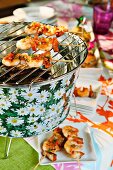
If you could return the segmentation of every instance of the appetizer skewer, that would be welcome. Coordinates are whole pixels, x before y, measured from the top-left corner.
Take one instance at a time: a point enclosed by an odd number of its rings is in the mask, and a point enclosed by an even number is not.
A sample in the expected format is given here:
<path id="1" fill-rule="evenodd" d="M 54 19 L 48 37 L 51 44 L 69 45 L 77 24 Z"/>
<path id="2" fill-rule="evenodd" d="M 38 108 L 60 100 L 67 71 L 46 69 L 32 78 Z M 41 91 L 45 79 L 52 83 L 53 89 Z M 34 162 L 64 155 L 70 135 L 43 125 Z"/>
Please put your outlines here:
<path id="1" fill-rule="evenodd" d="M 78 131 L 79 133 L 78 129 L 71 126 L 65 126 L 61 129 L 62 128 L 56 128 L 53 132 L 53 136 L 52 136 L 48 139 L 43 142 L 42 147 L 42 155 L 46 157 L 52 161 L 55 161 L 57 158 L 56 152 L 59 151 L 64 148 L 67 154 L 71 155 L 69 156 L 77 160 L 79 160 L 84 154 L 81 150 L 83 147 L 84 141 L 83 143 L 83 138 L 78 137 Z"/>
<path id="2" fill-rule="evenodd" d="M 46 68 L 48 68 L 52 66 L 52 63 L 57 62 L 73 62 L 73 60 L 57 59 L 52 58 L 50 51 L 47 51 L 41 54 L 34 54 L 30 55 L 27 53 L 20 53 L 14 54 L 16 53 L 10 53 L 3 58 L 2 61 L 3 65 L 10 67 L 16 66 L 20 68 L 22 68 L 22 66 L 30 68 L 40 68 L 38 67 L 42 68 L 44 66 Z"/>
<path id="3" fill-rule="evenodd" d="M 62 35 L 69 30 L 62 26 L 55 26 L 47 25 L 37 22 L 32 22 L 32 23 L 25 27 L 25 33 L 27 34 L 31 34 L 29 35 L 33 34 L 34 36 L 34 34 L 38 35 L 42 35 L 43 34 L 47 36 L 51 36 L 56 35 L 58 37 Z"/>
<path id="4" fill-rule="evenodd" d="M 30 68 L 35 67 L 37 68 L 40 67 L 44 66 L 46 68 L 50 67 L 51 65 L 52 58 L 50 53 L 51 52 L 47 51 L 41 54 L 35 54 L 31 55 L 31 56 L 26 53 L 21 53 L 23 54 L 19 53 L 17 54 L 11 53 L 6 56 L 2 59 L 2 63 L 6 66 L 15 66 L 19 67 L 22 66 L 26 66 Z"/>
<path id="5" fill-rule="evenodd" d="M 37 47 L 39 50 L 48 51 L 50 51 L 52 49 L 56 52 L 60 51 L 59 50 L 58 46 L 59 44 L 58 40 L 56 39 L 58 38 L 48 38 L 40 37 L 40 38 L 36 36 L 34 37 L 27 36 L 27 37 L 17 41 L 16 46 L 18 49 L 24 50 L 28 50 L 28 49 L 32 48 L 33 51 L 37 51 Z"/>
<path id="6" fill-rule="evenodd" d="M 43 156 L 45 156 L 51 160 L 52 161 L 56 161 L 57 157 L 56 152 L 61 150 L 63 146 L 65 141 L 65 137 L 59 132 L 58 131 L 54 131 L 53 136 L 52 136 L 47 140 L 43 142 L 42 147 L 42 149 L 43 153 L 42 151 Z"/>

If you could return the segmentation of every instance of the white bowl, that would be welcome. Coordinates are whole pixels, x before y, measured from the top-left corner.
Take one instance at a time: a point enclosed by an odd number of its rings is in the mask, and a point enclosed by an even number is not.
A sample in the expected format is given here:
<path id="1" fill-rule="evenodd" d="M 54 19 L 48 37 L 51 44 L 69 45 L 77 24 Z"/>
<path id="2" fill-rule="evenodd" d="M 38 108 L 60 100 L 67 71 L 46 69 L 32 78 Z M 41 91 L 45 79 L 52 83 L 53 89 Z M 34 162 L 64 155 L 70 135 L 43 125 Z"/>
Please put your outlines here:
<path id="1" fill-rule="evenodd" d="M 42 6 L 38 6 L 40 7 L 33 7 L 17 8 L 17 9 L 13 11 L 14 16 L 17 18 L 22 21 L 28 22 L 35 21 L 46 21 L 44 22 L 48 21 L 52 21 L 55 20 L 56 16 L 55 17 L 55 12 L 53 8 Z"/>

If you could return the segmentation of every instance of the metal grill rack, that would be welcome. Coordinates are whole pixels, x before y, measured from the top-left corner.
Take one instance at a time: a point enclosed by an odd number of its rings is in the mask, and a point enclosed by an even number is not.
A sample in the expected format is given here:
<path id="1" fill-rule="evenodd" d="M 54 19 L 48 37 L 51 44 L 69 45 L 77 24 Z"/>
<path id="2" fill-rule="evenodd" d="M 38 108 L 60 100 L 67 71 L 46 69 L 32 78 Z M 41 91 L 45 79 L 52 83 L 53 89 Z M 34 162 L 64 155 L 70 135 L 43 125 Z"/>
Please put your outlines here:
<path id="1" fill-rule="evenodd" d="M 82 64 L 85 59 L 87 55 L 87 47 L 85 42 L 76 35 L 72 33 L 66 32 L 65 34 L 58 38 L 59 44 L 60 42 L 59 48 L 59 52 L 55 53 L 51 50 L 51 53 L 53 53 L 52 58 L 57 59 L 57 61 L 52 64 L 52 66 L 47 69 L 43 69 L 37 68 L 26 69 L 26 67 L 20 70 L 15 67 L 7 67 L 3 65 L 1 61 L 0 65 L 0 85 L 5 86 L 13 86 L 26 85 L 39 84 L 46 83 L 51 80 L 58 79 L 65 74 L 66 74 L 74 70 Z M 16 41 L 26 36 L 24 31 L 24 27 L 30 23 L 13 23 L 11 24 L 1 25 L 0 28 L 0 56 L 1 60 L 6 55 L 11 52 L 16 52 Z M 35 52 L 30 50 L 24 51 L 20 50 L 19 52 L 27 52 L 33 54 L 37 53 L 40 50 L 35 51 Z M 59 61 L 63 59 L 66 60 L 73 60 L 73 62 L 61 62 Z"/>

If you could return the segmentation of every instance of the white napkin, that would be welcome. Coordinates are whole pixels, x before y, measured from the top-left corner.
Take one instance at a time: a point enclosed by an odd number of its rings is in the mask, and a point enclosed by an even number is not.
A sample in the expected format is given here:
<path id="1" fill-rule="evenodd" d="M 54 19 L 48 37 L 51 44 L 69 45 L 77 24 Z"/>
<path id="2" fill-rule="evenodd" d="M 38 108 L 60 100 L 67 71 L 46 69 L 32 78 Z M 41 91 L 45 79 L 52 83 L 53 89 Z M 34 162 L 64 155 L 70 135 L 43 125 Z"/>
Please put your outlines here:
<path id="1" fill-rule="evenodd" d="M 108 134 L 102 131 L 97 129 L 93 129 L 93 137 L 95 142 L 96 142 L 101 153 L 101 157 L 100 157 L 99 161 L 97 160 L 97 169 L 100 170 L 108 170 L 108 169 L 110 166 L 113 156 L 113 138 Z M 97 159 L 98 159 L 99 154 L 98 156 L 97 154 Z"/>

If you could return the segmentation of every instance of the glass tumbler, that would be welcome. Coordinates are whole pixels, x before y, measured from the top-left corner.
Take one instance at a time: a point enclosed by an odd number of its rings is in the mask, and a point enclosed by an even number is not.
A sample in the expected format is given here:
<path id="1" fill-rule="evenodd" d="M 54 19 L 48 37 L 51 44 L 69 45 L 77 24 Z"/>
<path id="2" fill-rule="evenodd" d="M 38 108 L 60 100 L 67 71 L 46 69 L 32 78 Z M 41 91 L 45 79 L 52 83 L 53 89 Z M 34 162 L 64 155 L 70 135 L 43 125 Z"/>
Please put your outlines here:
<path id="1" fill-rule="evenodd" d="M 94 33 L 101 34 L 107 34 L 111 25 L 113 18 L 113 11 L 109 9 L 108 11 L 107 8 L 108 7 L 101 5 L 96 5 L 95 7 L 94 5 L 93 16 L 93 25 Z"/>

